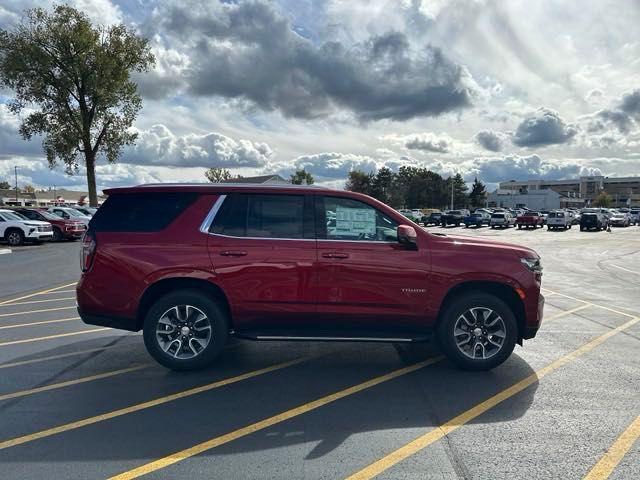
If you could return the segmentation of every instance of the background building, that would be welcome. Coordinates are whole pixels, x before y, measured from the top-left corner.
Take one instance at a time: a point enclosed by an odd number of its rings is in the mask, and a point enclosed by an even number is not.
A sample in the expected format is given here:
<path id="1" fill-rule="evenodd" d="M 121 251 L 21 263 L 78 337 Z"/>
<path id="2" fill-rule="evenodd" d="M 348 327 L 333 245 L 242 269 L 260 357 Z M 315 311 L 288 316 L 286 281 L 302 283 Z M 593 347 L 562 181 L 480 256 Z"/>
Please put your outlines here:
<path id="1" fill-rule="evenodd" d="M 44 207 L 62 203 L 77 204 L 88 203 L 88 192 L 62 189 L 53 189 L 44 191 L 26 192 L 18 189 L 18 197 L 16 201 L 16 189 L 0 189 L 0 203 L 9 206 L 23 206 Z M 107 198 L 103 195 L 99 195 L 98 200 L 100 204 Z"/>
<path id="2" fill-rule="evenodd" d="M 603 191 L 610 195 L 613 201 L 613 207 L 640 206 L 640 177 L 615 177 L 593 176 L 584 176 L 577 179 L 557 180 L 535 180 L 519 181 L 513 180 L 499 183 L 499 190 L 508 190 L 524 194 L 541 190 L 551 190 L 567 198 L 576 198 L 581 200 L 580 206 L 588 205 Z"/>
<path id="3" fill-rule="evenodd" d="M 567 197 L 551 189 L 533 190 L 523 193 L 516 190 L 503 189 L 499 189 L 494 192 L 490 193 L 487 198 L 487 207 L 515 208 L 528 208 L 532 210 L 550 210 L 562 208 L 580 208 L 584 206 L 584 200 L 576 197 Z"/>

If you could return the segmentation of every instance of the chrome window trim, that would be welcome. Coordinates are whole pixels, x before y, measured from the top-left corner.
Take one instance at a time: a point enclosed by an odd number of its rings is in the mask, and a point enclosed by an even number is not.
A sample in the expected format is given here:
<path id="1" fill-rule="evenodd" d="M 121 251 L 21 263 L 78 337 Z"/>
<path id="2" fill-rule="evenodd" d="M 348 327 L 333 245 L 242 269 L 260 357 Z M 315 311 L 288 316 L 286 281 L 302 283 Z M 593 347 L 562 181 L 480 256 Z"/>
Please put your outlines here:
<path id="1" fill-rule="evenodd" d="M 264 240 L 279 241 L 283 240 L 288 241 L 308 241 L 315 242 L 319 241 L 336 242 L 361 243 L 382 244 L 395 244 L 398 242 L 390 241 L 353 240 L 331 239 L 327 239 L 315 238 L 311 239 L 299 238 L 281 238 L 263 237 L 235 236 L 213 233 L 209 231 L 212 223 L 227 197 L 227 195 L 220 195 L 214 203 L 212 207 L 200 226 L 200 232 L 213 236 L 242 240 Z"/>
<path id="2" fill-rule="evenodd" d="M 200 227 L 200 232 L 204 233 L 209 234 L 209 229 L 215 217 L 222 205 L 227 196 L 225 195 L 220 195 L 213 205 L 209 212 L 202 223 Z"/>

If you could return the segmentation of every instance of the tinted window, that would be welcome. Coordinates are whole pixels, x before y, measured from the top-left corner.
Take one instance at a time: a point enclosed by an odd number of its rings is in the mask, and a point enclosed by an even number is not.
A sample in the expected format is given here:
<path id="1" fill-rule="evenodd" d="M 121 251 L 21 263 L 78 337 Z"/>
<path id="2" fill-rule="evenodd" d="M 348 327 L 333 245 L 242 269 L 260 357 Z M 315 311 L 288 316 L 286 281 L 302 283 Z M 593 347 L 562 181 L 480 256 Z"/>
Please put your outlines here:
<path id="1" fill-rule="evenodd" d="M 305 236 L 305 223 L 312 226 L 312 221 L 305 222 L 305 197 L 301 195 L 233 194 L 228 195 L 209 230 L 213 233 L 242 237 L 300 239 L 313 237 L 313 232 L 308 228 Z"/>
<path id="2" fill-rule="evenodd" d="M 90 228 L 96 231 L 123 232 L 148 232 L 159 231 L 165 228 L 197 198 L 197 193 L 165 192 L 150 192 L 148 193 L 130 193 L 110 195 L 106 201 L 96 213 L 90 222 Z"/>
<path id="3" fill-rule="evenodd" d="M 372 207 L 362 202 L 346 198 L 330 197 L 323 197 L 319 199 L 318 218 L 318 232 L 319 238 L 338 240 L 355 240 L 370 241 L 397 242 L 397 230 L 398 224 L 393 220 Z"/>
<path id="4" fill-rule="evenodd" d="M 21 211 L 20 213 L 29 219 L 34 220 L 39 220 L 40 218 L 38 214 L 36 212 L 26 210 L 28 211 Z"/>
<path id="5" fill-rule="evenodd" d="M 492 213 L 491 218 L 497 219 L 501 219 L 505 218 L 505 215 L 503 214 L 501 214 L 497 213 L 499 214 L 493 214 Z"/>

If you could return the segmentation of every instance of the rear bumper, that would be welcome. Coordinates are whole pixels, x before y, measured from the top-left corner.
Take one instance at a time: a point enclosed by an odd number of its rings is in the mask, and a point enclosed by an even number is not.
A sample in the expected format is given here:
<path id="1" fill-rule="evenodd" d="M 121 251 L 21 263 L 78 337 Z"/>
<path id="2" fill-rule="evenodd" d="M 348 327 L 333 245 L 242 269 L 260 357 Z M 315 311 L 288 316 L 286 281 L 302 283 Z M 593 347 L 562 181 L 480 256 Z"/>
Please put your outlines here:
<path id="1" fill-rule="evenodd" d="M 107 327 L 117 329 L 137 332 L 141 329 L 137 324 L 135 319 L 102 316 L 83 313 L 81 309 L 77 307 L 78 314 L 85 324 Z"/>

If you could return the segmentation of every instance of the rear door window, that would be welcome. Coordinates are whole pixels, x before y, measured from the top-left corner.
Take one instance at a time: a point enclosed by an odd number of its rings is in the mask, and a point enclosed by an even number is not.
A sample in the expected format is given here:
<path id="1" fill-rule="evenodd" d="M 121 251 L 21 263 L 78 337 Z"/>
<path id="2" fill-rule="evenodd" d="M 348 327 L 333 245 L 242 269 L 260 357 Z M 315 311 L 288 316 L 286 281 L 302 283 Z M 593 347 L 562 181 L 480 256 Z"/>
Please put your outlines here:
<path id="1" fill-rule="evenodd" d="M 163 230 L 174 220 L 190 205 L 194 202 L 199 194 L 192 192 L 150 192 L 148 193 L 127 193 L 110 195 L 105 202 L 91 219 L 89 225 L 92 230 L 99 232 L 153 232 Z"/>
<path id="2" fill-rule="evenodd" d="M 237 237 L 267 238 L 280 239 L 297 239 L 314 238 L 313 225 L 313 211 L 310 204 L 311 198 L 305 199 L 305 195 L 265 194 L 229 194 L 225 200 L 210 228 L 211 233 Z"/>

